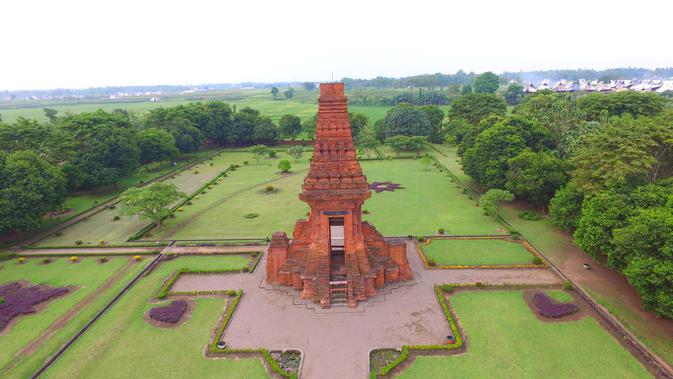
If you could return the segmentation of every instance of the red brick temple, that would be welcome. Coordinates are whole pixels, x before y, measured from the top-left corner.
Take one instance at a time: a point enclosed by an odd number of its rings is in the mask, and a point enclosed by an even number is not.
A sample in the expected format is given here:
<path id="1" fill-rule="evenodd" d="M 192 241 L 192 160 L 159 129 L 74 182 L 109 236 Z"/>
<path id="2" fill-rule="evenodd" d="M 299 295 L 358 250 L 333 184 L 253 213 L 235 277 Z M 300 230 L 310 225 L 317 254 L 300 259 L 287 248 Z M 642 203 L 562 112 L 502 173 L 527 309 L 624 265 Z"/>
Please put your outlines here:
<path id="1" fill-rule="evenodd" d="M 322 83 L 320 87 L 319 107 L 313 156 L 309 171 L 305 179 L 299 198 L 309 204 L 311 211 L 308 220 L 298 220 L 294 229 L 292 242 L 283 231 L 274 233 L 269 248 L 267 263 L 267 283 L 289 286 L 301 291 L 301 297 L 318 303 L 323 307 L 345 302 L 351 307 L 356 307 L 358 302 L 376 295 L 377 288 L 383 288 L 386 283 L 410 280 L 412 276 L 406 254 L 406 245 L 404 241 L 386 240 L 371 224 L 362 221 L 362 205 L 371 195 L 367 182 L 357 159 L 350 128 L 347 104 L 343 83 Z"/>

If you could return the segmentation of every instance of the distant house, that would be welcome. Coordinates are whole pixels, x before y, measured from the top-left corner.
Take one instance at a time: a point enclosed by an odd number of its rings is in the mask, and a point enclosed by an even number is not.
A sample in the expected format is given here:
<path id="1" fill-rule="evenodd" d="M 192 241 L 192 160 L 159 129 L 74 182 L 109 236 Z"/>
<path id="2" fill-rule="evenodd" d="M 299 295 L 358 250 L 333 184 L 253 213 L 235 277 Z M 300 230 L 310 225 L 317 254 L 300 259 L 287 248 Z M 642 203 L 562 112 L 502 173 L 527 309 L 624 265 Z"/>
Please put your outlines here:
<path id="1" fill-rule="evenodd" d="M 159 102 L 160 100 L 160 99 L 156 97 L 153 97 L 149 99 L 149 102 Z"/>
<path id="2" fill-rule="evenodd" d="M 524 93 L 533 93 L 537 92 L 537 88 L 531 83 L 529 83 L 525 85 L 524 89 Z"/>

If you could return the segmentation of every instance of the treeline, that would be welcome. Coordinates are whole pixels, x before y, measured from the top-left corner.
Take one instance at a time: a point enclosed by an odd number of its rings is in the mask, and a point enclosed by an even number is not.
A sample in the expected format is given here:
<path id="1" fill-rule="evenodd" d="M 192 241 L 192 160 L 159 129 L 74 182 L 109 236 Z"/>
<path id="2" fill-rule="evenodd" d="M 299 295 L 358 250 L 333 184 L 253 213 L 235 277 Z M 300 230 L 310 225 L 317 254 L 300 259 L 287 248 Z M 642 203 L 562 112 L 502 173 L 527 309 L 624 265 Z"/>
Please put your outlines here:
<path id="1" fill-rule="evenodd" d="M 303 129 L 301 118 L 293 115 L 284 115 L 277 124 L 256 110 L 247 107 L 239 110 L 219 100 L 205 103 L 193 103 L 167 108 L 156 108 L 141 117 L 122 110 L 92 112 L 59 116 L 55 110 L 44 109 L 49 122 L 42 123 L 22 118 L 11 124 L 0 122 L 0 232 L 11 230 L 27 230 L 37 227 L 46 213 L 60 209 L 67 194 L 83 190 L 90 190 L 113 185 L 123 178 L 136 173 L 141 165 L 152 162 L 175 162 L 180 155 L 197 151 L 206 143 L 232 146 L 271 143 L 282 138 L 295 139 Z"/>
<path id="2" fill-rule="evenodd" d="M 543 79 L 556 80 L 564 79 L 573 80 L 583 79 L 594 80 L 630 79 L 667 78 L 673 77 L 673 67 L 652 69 L 640 68 L 616 68 L 601 70 L 584 69 L 568 70 L 547 70 L 533 71 L 505 72 L 499 75 L 501 83 L 505 84 L 513 80 L 538 82 Z M 466 73 L 462 69 L 453 74 L 444 74 L 440 73 L 419 75 L 399 78 L 383 77 L 378 77 L 371 79 L 363 79 L 343 78 L 346 88 L 350 90 L 358 88 L 405 88 L 409 87 L 438 88 L 454 85 L 463 85 L 472 84 L 477 76 L 474 72 Z"/>
<path id="3" fill-rule="evenodd" d="M 581 97 L 542 91 L 524 98 L 507 116 L 505 100 L 492 93 L 473 93 L 462 96 L 453 102 L 445 127 L 448 137 L 458 144 L 464 171 L 484 188 L 509 191 L 516 197 L 549 212 L 549 219 L 558 228 L 572 232 L 576 244 L 597 259 L 606 258 L 608 266 L 623 272 L 642 297 L 647 308 L 665 317 L 673 318 L 673 111 L 662 96 L 650 93 L 625 92 L 608 94 L 593 94 Z"/>

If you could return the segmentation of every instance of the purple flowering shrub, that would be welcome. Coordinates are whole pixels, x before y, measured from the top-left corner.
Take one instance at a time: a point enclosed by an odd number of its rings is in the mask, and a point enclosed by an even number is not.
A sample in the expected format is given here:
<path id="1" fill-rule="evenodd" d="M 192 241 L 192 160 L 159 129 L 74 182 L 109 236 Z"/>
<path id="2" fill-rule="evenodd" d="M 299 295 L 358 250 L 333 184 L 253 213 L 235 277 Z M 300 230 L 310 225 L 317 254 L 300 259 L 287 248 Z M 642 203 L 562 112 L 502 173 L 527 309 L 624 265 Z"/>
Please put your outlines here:
<path id="1" fill-rule="evenodd" d="M 571 303 L 558 303 L 551 298 L 545 294 L 541 292 L 537 292 L 534 296 L 534 302 L 537 308 L 539 314 L 544 317 L 552 318 L 556 318 L 561 317 L 577 312 L 579 309 L 575 304 Z"/>
<path id="2" fill-rule="evenodd" d="M 378 193 L 385 191 L 391 191 L 391 192 L 398 189 L 405 189 L 401 185 L 396 183 L 392 183 L 391 181 L 388 181 L 384 182 L 375 182 L 368 184 L 368 189 L 373 190 Z"/>
<path id="3" fill-rule="evenodd" d="M 173 301 L 169 304 L 165 306 L 155 307 L 150 310 L 149 315 L 154 320 L 166 323 L 175 323 L 179 321 L 187 310 L 187 302 L 182 300 Z"/>
<path id="4" fill-rule="evenodd" d="M 23 286 L 19 282 L 14 282 L 0 286 L 0 296 L 4 301 L 0 303 L 0 330 L 2 330 L 16 317 L 22 315 L 31 314 L 36 312 L 35 306 L 41 303 L 63 295 L 70 291 L 66 288 L 53 288 L 45 285 Z"/>

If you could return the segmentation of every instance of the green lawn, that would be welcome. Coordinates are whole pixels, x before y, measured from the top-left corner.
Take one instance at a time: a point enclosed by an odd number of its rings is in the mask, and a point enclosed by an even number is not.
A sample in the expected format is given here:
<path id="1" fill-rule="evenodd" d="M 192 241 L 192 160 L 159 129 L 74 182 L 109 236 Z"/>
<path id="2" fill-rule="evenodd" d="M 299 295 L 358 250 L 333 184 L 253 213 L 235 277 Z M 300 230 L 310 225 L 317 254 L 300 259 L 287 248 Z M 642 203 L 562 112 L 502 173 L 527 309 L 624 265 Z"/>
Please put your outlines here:
<path id="1" fill-rule="evenodd" d="M 433 259 L 440 265 L 501 265 L 528 264 L 532 263 L 533 255 L 529 252 L 519 243 L 511 242 L 499 239 L 465 240 L 434 239 L 429 245 L 421 247 L 427 257 Z"/>
<path id="2" fill-rule="evenodd" d="M 468 349 L 465 354 L 441 357 L 420 356 L 398 377 L 403 378 L 550 378 L 635 378 L 652 377 L 647 370 L 591 317 L 569 322 L 548 323 L 538 320 L 531 312 L 524 300 L 522 291 L 466 291 L 458 293 L 450 298 L 450 305 L 455 311 L 462 327 L 468 338 Z"/>
<path id="3" fill-rule="evenodd" d="M 149 102 L 149 97 L 144 99 L 139 98 L 124 100 L 112 100 L 104 98 L 73 101 L 64 101 L 60 100 L 46 101 L 0 102 L 0 114 L 5 122 L 13 122 L 19 117 L 35 119 L 47 122 L 43 108 L 51 108 L 57 110 L 60 114 L 90 112 L 100 109 L 111 111 L 115 109 L 121 109 L 142 114 L 158 107 L 170 107 L 191 102 L 217 100 L 221 100 L 239 108 L 250 107 L 259 111 L 266 116 L 271 117 L 276 123 L 283 114 L 293 114 L 299 116 L 305 121 L 313 117 L 318 110 L 317 99 L 319 90 L 308 92 L 300 88 L 295 88 L 295 97 L 289 100 L 282 95 L 274 100 L 268 89 L 252 90 L 233 89 L 229 90 L 197 93 L 188 95 L 175 94 L 162 96 L 160 102 Z M 371 123 L 384 117 L 390 106 L 366 106 L 354 105 L 349 107 L 349 111 L 367 114 Z M 400 91 L 386 91 L 385 96 L 394 96 Z M 368 90 L 372 94 L 378 90 Z"/>
<path id="4" fill-rule="evenodd" d="M 258 237 L 263 238 L 279 230 L 291 232 L 296 220 L 305 216 L 308 206 L 297 198 L 298 193 L 307 171 L 310 153 L 306 154 L 297 162 L 292 161 L 292 168 L 290 174 L 280 174 L 277 168 L 278 160 L 290 158 L 281 152 L 278 159 L 264 158 L 258 163 L 253 160 L 249 152 L 223 154 L 233 161 L 250 160 L 248 164 L 231 173 L 211 189 L 207 189 L 205 194 L 199 194 L 197 198 L 192 199 L 192 205 L 185 205 L 182 212 L 176 212 L 176 217 L 167 220 L 161 228 L 152 230 L 153 238 L 172 239 L 193 239 Z M 264 188 L 269 185 L 273 186 L 278 192 L 265 193 Z M 259 215 L 254 218 L 243 217 L 253 213 Z"/>
<path id="5" fill-rule="evenodd" d="M 40 364 L 63 344 L 97 312 L 118 291 L 142 268 L 143 264 L 135 264 L 128 270 L 123 273 L 115 284 L 102 293 L 85 307 L 35 351 L 29 355 L 16 355 L 20 350 L 34 339 L 42 335 L 53 322 L 63 315 L 99 287 L 103 282 L 123 268 L 129 260 L 128 256 L 111 258 L 108 263 L 100 264 L 95 257 L 81 259 L 77 264 L 70 263 L 67 258 L 54 258 L 53 262 L 46 265 L 41 263 L 42 258 L 27 258 L 23 264 L 18 264 L 14 261 L 7 261 L 0 263 L 0 284 L 20 280 L 27 280 L 33 283 L 55 286 L 77 286 L 77 290 L 48 304 L 44 310 L 35 314 L 24 316 L 4 335 L 0 336 L 0 377 L 28 377 L 39 368 Z"/>
<path id="6" fill-rule="evenodd" d="M 202 269 L 226 269 L 241 268 L 247 264 L 248 258 L 244 256 L 188 256 L 165 262 L 140 281 L 71 348 L 45 375 L 49 378 L 238 378 L 267 378 L 268 374 L 260 359 L 208 359 L 203 354 L 203 350 L 225 308 L 225 300 L 219 297 L 199 298 L 191 318 L 178 328 L 167 329 L 151 326 L 144 321 L 144 315 L 152 306 L 148 301 L 154 296 L 165 278 L 179 268 Z"/>
<path id="7" fill-rule="evenodd" d="M 445 229 L 446 233 L 452 235 L 477 234 L 495 234 L 502 227 L 490 218 L 484 215 L 482 210 L 476 204 L 476 200 L 471 200 L 446 176 L 433 168 L 424 168 L 420 161 L 415 159 L 400 159 L 383 161 L 363 161 L 361 164 L 367 176 L 368 182 L 385 181 L 401 184 L 404 188 L 389 192 L 373 193 L 371 199 L 366 202 L 363 207 L 369 214 L 363 215 L 364 219 L 371 222 L 379 231 L 388 236 L 427 235 L 436 234 L 439 228 Z"/>
<path id="8" fill-rule="evenodd" d="M 73 246 L 77 240 L 83 241 L 83 245 L 97 245 L 101 239 L 111 244 L 122 244 L 136 232 L 149 223 L 136 217 L 119 216 L 119 210 L 119 208 L 104 210 L 64 230 L 57 235 L 55 234 L 36 243 L 35 246 Z M 174 183 L 181 192 L 191 193 L 223 171 L 233 163 L 242 164 L 242 155 L 231 156 L 225 153 L 221 153 L 210 160 L 207 160 L 188 170 L 183 171 L 166 180 L 166 182 Z M 120 217 L 120 220 L 114 221 L 115 215 Z M 251 154 L 245 153 L 249 158 Z"/>

